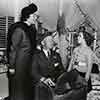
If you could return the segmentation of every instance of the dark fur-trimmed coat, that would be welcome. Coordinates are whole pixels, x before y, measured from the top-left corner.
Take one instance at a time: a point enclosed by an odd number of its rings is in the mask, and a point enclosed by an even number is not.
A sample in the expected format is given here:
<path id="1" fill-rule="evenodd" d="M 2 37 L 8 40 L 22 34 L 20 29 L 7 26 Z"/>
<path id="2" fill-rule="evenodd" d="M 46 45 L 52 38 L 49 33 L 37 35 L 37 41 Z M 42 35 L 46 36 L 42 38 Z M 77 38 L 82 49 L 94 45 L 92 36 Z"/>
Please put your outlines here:
<path id="1" fill-rule="evenodd" d="M 30 27 L 26 24 L 22 22 L 18 22 L 14 24 L 9 28 L 8 35 L 8 41 L 7 54 L 9 66 L 8 69 L 9 69 L 8 71 L 9 85 L 9 90 L 10 100 L 29 100 L 31 96 L 32 93 L 31 92 L 32 89 L 31 85 L 30 70 L 32 61 L 32 57 L 34 52 L 36 42 L 35 39 L 36 35 L 36 31 L 35 27 Z M 9 71 L 10 69 L 14 69 L 15 70 L 15 74 L 13 75 L 12 76 L 10 72 L 9 74 Z"/>

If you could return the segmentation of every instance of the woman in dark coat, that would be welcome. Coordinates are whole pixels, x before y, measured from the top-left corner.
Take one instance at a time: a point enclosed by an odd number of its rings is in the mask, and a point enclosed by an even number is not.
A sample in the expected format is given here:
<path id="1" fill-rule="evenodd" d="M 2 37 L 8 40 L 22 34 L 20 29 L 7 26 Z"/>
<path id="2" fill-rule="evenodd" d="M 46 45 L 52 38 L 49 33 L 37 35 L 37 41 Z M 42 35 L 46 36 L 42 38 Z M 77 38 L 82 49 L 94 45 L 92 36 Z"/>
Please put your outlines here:
<path id="1" fill-rule="evenodd" d="M 8 37 L 8 44 L 7 53 L 9 66 L 8 69 L 9 87 L 9 99 L 12 100 L 31 100 L 32 98 L 32 87 L 31 82 L 30 71 L 32 59 L 32 55 L 33 55 L 36 43 L 36 30 L 35 25 L 31 25 L 34 24 L 36 19 L 36 15 L 34 14 L 37 10 L 37 6 L 34 4 L 30 4 L 30 5 L 22 9 L 21 14 L 21 21 L 14 24 L 9 28 Z"/>

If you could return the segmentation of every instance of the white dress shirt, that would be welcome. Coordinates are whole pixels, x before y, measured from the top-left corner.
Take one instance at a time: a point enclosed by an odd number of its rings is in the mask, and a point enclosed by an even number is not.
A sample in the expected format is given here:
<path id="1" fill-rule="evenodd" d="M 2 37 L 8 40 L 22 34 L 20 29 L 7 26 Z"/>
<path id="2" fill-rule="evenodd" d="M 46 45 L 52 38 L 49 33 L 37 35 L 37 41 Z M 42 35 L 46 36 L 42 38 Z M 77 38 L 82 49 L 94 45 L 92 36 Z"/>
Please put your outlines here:
<path id="1" fill-rule="evenodd" d="M 50 55 L 50 51 L 48 50 L 43 49 L 44 54 L 45 52 L 46 57 L 49 57 L 48 52 Z"/>

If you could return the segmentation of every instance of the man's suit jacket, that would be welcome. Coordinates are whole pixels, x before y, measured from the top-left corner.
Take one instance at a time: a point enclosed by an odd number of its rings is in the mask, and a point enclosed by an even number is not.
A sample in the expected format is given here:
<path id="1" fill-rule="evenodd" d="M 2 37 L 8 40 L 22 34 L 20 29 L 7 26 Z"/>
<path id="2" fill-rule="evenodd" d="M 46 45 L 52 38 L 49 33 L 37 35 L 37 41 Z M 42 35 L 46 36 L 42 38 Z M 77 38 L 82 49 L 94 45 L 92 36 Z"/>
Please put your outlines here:
<path id="1" fill-rule="evenodd" d="M 51 54 L 49 58 L 48 57 L 47 58 L 45 54 L 42 50 L 37 52 L 36 52 L 33 57 L 32 68 L 32 77 L 35 82 L 39 82 L 40 80 L 40 78 L 45 77 L 46 78 L 50 78 L 54 81 L 56 81 L 57 77 L 58 77 L 64 72 L 64 68 L 61 61 L 60 55 L 54 51 L 51 51 Z"/>
<path id="2" fill-rule="evenodd" d="M 50 57 L 46 57 L 46 56 L 43 51 L 38 51 L 38 52 L 34 54 L 32 66 L 32 72 L 33 84 L 34 84 L 36 88 L 35 92 L 36 96 L 35 94 L 35 100 L 52 100 L 53 98 L 52 91 L 51 87 L 48 86 L 41 82 L 40 83 L 40 79 L 43 77 L 48 78 L 50 78 L 55 82 L 58 76 L 63 73 L 64 70 L 61 62 L 60 56 L 56 53 L 55 52 L 51 52 L 51 56 Z"/>

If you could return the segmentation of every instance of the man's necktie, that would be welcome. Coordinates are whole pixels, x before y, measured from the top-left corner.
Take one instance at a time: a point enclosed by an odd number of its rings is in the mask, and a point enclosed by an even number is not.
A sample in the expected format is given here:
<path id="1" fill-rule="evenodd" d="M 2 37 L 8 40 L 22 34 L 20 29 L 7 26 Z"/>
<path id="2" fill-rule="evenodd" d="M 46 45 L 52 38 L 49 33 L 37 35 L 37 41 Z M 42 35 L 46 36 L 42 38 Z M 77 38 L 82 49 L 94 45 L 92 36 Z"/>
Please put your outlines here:
<path id="1" fill-rule="evenodd" d="M 48 52 L 48 59 L 50 56 L 50 52 L 48 50 L 47 54 Z"/>

